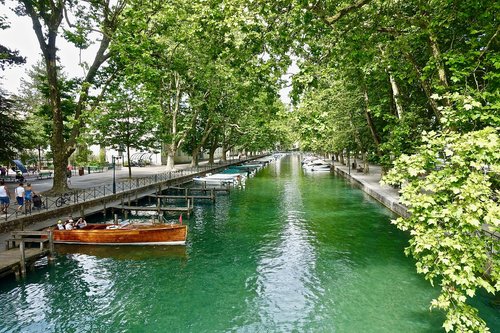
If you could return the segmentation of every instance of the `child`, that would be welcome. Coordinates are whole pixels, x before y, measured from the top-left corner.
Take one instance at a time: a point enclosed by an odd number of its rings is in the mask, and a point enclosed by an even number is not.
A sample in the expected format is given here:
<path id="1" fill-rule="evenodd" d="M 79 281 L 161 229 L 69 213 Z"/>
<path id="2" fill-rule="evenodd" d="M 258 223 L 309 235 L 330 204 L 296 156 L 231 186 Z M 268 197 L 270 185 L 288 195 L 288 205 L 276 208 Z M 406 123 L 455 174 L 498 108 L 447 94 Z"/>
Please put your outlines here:
<path id="1" fill-rule="evenodd" d="M 17 212 L 21 211 L 24 204 L 24 198 L 25 190 L 23 186 L 23 183 L 21 182 L 15 190 L 15 194 L 18 205 Z"/>

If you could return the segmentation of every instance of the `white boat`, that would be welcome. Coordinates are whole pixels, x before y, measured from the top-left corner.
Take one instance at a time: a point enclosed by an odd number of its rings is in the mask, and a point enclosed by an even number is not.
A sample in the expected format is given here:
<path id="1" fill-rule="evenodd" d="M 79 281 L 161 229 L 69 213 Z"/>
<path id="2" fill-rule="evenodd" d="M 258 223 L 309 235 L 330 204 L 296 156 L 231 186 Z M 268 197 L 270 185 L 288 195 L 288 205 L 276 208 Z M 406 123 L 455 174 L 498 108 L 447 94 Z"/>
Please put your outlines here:
<path id="1" fill-rule="evenodd" d="M 319 159 L 318 159 L 311 161 L 303 165 L 304 170 L 307 171 L 319 171 L 330 172 L 331 170 L 331 165 L 323 160 Z"/>
<path id="2" fill-rule="evenodd" d="M 222 174 L 208 174 L 204 177 L 196 177 L 192 179 L 196 183 L 205 185 L 228 186 L 226 185 L 234 186 L 238 185 L 245 181 L 246 177 L 240 173 L 234 174 Z"/>

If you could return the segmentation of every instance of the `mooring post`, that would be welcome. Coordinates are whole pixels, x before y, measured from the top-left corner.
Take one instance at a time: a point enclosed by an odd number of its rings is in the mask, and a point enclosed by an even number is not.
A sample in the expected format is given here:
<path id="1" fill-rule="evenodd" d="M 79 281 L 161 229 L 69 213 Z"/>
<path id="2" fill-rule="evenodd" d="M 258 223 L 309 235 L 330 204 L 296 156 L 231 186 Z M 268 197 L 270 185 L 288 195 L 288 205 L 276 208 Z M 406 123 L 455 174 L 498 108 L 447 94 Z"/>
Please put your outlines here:
<path id="1" fill-rule="evenodd" d="M 51 228 L 48 232 L 49 246 L 49 254 L 48 258 L 49 262 L 52 262 L 54 259 L 54 247 L 53 236 L 53 232 Z"/>
<path id="2" fill-rule="evenodd" d="M 21 276 L 24 277 L 26 276 L 26 271 L 25 252 L 25 244 L 22 238 L 21 237 L 20 243 L 20 247 L 21 257 L 20 264 Z"/>
<path id="3" fill-rule="evenodd" d="M 211 189 L 211 198 L 214 203 L 215 201 L 215 196 L 214 189 Z"/>

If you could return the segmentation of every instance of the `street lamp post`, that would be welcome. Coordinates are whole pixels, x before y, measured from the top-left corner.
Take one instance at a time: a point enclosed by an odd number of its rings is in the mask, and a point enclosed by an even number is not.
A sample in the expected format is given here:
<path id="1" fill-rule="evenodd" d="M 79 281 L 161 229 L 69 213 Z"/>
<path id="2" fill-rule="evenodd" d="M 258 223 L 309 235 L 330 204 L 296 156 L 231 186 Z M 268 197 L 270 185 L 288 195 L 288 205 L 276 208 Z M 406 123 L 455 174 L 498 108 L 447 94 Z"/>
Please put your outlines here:
<path id="1" fill-rule="evenodd" d="M 122 158 L 122 156 L 114 156 L 113 154 L 112 158 L 113 176 L 113 182 L 112 186 L 113 194 L 116 194 L 116 181 L 115 174 L 116 164 L 116 160 L 118 160 Z"/>

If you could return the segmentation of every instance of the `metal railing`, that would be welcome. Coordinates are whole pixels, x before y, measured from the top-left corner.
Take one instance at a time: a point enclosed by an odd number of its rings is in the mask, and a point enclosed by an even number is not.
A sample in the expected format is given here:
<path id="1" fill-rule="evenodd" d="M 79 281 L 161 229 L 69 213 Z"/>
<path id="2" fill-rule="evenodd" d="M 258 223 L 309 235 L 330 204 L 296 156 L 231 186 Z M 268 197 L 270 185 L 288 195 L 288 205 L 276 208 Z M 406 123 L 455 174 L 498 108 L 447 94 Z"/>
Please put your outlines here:
<path id="1" fill-rule="evenodd" d="M 21 211 L 17 211 L 14 207 L 10 207 L 6 213 L 2 213 L 3 220 L 5 221 L 56 209 L 97 199 L 115 195 L 113 192 L 113 184 L 103 184 L 105 185 L 96 186 L 85 189 L 76 189 L 58 196 L 43 196 L 41 204 L 35 206 L 33 202 L 29 205 L 25 205 Z M 143 188 L 153 185 L 160 184 L 173 179 L 180 179 L 187 176 L 201 173 L 220 168 L 236 162 L 245 162 L 245 161 L 230 160 L 225 162 L 221 162 L 214 164 L 209 164 L 190 168 L 164 172 L 145 177 L 131 179 L 115 182 L 116 188 L 116 194 Z"/>

